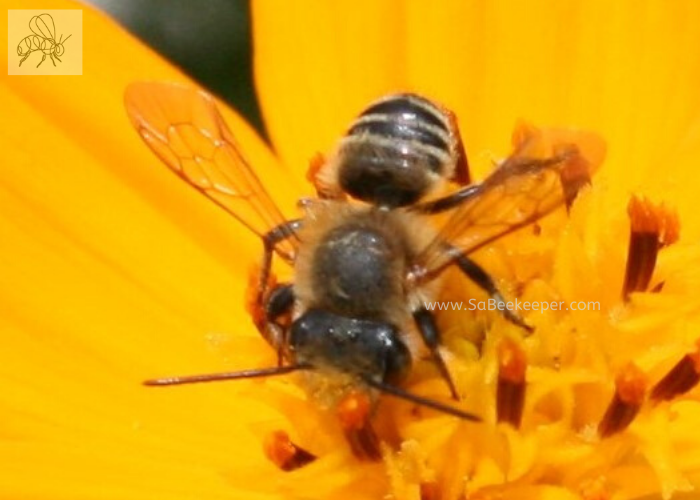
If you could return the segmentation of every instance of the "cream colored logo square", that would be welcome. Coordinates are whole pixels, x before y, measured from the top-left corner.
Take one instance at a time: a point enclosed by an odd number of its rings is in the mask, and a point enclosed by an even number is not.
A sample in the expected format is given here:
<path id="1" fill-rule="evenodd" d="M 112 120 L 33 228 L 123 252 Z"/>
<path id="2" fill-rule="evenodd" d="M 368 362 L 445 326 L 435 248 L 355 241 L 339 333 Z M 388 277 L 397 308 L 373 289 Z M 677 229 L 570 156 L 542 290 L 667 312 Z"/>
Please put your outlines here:
<path id="1" fill-rule="evenodd" d="M 8 10 L 8 75 L 82 75 L 83 56 L 82 51 L 83 38 L 82 27 L 82 10 Z"/>

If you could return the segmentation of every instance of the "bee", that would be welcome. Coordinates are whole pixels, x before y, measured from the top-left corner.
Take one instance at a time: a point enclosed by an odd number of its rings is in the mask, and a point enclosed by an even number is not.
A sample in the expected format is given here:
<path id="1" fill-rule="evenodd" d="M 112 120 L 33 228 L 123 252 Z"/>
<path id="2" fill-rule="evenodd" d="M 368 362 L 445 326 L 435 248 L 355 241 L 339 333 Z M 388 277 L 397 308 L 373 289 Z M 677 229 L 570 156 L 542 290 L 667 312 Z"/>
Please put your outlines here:
<path id="1" fill-rule="evenodd" d="M 37 66 L 37 68 L 42 64 L 48 55 L 55 67 L 56 65 L 55 59 L 62 63 L 60 57 L 65 53 L 64 43 L 73 35 L 69 35 L 64 41 L 62 34 L 57 42 L 55 34 L 55 25 L 52 16 L 47 13 L 31 17 L 29 27 L 33 34 L 27 36 L 20 41 L 17 47 L 17 52 L 19 56 L 25 55 L 20 61 L 19 66 L 35 51 L 41 51 L 43 55 L 41 60 Z"/>
<path id="2" fill-rule="evenodd" d="M 500 303 L 505 301 L 491 276 L 468 256 L 471 252 L 532 223 L 569 201 L 590 177 L 589 166 L 574 146 L 562 147 L 548 159 L 535 157 L 527 134 L 516 142 L 515 152 L 481 183 L 469 183 L 468 163 L 454 114 L 415 93 L 390 95 L 370 105 L 355 120 L 327 161 L 316 162 L 309 171 L 319 196 L 305 201 L 303 218 L 285 220 L 235 142 L 212 97 L 201 91 L 173 84 L 139 83 L 127 87 L 125 98 L 127 111 L 140 136 L 168 167 L 258 235 L 263 243 L 263 256 L 252 309 L 256 327 L 278 355 L 278 366 L 230 373 L 161 378 L 146 381 L 146 385 L 169 385 L 301 373 L 308 392 L 325 406 L 337 408 L 350 446 L 359 458 L 379 458 L 378 443 L 370 422 L 379 394 L 390 395 L 470 421 L 481 421 L 480 417 L 449 404 L 415 394 L 401 388 L 423 343 L 455 400 L 461 397 L 441 352 L 441 335 L 434 316 L 424 305 L 436 297 L 442 272 L 453 265 Z M 293 267 L 293 282 L 269 285 L 273 257 L 277 255 Z M 505 318 L 525 329 L 532 330 L 517 314 L 504 308 Z M 435 228 L 430 217 L 440 212 L 449 212 L 443 228 Z M 446 195 L 435 197 L 437 190 L 453 179 L 459 187 Z"/>

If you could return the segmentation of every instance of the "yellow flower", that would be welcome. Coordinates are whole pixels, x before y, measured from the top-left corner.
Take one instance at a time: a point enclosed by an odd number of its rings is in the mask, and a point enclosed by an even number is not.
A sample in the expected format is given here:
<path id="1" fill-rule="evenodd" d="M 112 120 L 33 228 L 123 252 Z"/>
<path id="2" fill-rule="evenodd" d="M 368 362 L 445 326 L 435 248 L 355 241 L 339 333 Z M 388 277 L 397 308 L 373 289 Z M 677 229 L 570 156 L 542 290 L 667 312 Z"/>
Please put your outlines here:
<path id="1" fill-rule="evenodd" d="M 466 399 L 462 405 L 484 417 L 485 423 L 467 423 L 387 398 L 376 425 L 397 447 L 386 446 L 383 462 L 361 462 L 353 457 L 333 418 L 306 401 L 293 384 L 274 380 L 155 390 L 140 386 L 148 376 L 270 366 L 275 356 L 256 333 L 243 307 L 248 265 L 259 257 L 260 242 L 159 164 L 132 131 L 121 102 L 125 86 L 136 80 L 187 81 L 100 14 L 63 0 L 19 3 L 15 8 L 84 8 L 84 75 L 79 77 L 2 77 L 0 232 L 2 266 L 0 294 L 0 495 L 4 498 L 89 499 L 204 498 L 382 498 L 614 500 L 694 497 L 700 481 L 698 389 L 680 395 L 659 380 L 695 368 L 699 321 L 700 218 L 694 216 L 697 183 L 693 168 L 700 157 L 699 45 L 700 7 L 696 2 L 443 2 L 439 8 L 429 2 L 253 2 L 257 84 L 276 157 L 230 110 L 223 113 L 244 150 L 287 215 L 304 189 L 303 175 L 313 154 L 328 151 L 353 117 L 373 98 L 397 89 L 423 92 L 456 111 L 475 177 L 482 178 L 508 151 L 512 128 L 519 118 L 545 126 L 570 126 L 596 131 L 609 145 L 606 163 L 570 210 L 542 221 L 539 237 L 526 230 L 474 256 L 498 278 L 507 298 L 600 302 L 600 310 L 523 314 L 537 330 L 528 337 L 492 313 L 444 314 L 451 368 Z M 630 228 L 629 203 L 633 225 L 652 219 L 660 244 L 678 211 L 680 239 L 660 250 L 649 288 L 660 292 L 623 294 Z M 262 443 L 271 431 L 282 430 L 320 459 L 288 474 L 277 469 L 263 454 Z M 496 424 L 498 389 L 526 395 L 520 425 Z M 437 398 L 445 392 L 429 363 L 420 363 L 410 389 Z M 452 279 L 446 297 L 483 298 L 475 288 Z"/>

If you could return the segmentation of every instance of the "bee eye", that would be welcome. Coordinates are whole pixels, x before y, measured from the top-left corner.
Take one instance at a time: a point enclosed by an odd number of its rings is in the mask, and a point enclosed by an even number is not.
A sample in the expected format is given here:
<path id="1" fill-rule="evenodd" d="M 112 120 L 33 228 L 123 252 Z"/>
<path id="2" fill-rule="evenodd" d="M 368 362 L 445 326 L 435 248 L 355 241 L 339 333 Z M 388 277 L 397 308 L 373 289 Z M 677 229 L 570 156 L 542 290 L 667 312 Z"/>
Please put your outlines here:
<path id="1" fill-rule="evenodd" d="M 392 337 L 391 348 L 387 349 L 386 354 L 386 368 L 384 381 L 391 384 L 396 385 L 400 384 L 410 372 L 412 361 L 411 355 L 409 350 L 402 340 L 399 338 L 398 334 L 394 329 L 394 333 Z"/>

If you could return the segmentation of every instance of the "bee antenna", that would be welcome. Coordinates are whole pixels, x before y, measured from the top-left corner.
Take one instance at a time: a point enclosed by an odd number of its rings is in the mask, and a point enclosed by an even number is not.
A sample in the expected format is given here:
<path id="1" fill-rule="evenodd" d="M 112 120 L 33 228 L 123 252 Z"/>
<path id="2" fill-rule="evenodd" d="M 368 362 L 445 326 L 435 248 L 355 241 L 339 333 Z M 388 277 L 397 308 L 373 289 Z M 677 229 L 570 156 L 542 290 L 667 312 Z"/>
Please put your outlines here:
<path id="1" fill-rule="evenodd" d="M 232 380 L 256 378 L 283 375 L 300 370 L 307 370 L 312 369 L 311 365 L 304 363 L 292 365 L 275 367 L 270 368 L 254 369 L 231 372 L 204 374 L 188 376 L 180 376 L 151 379 L 144 381 L 142 385 L 151 386 L 167 386 Z"/>
<path id="2" fill-rule="evenodd" d="M 382 392 L 393 396 L 405 400 L 466 420 L 473 421 L 481 421 L 482 419 L 478 416 L 461 410 L 453 406 L 443 404 L 437 401 L 414 394 L 404 390 L 394 385 L 378 381 L 367 376 L 362 378 L 368 385 Z"/>

